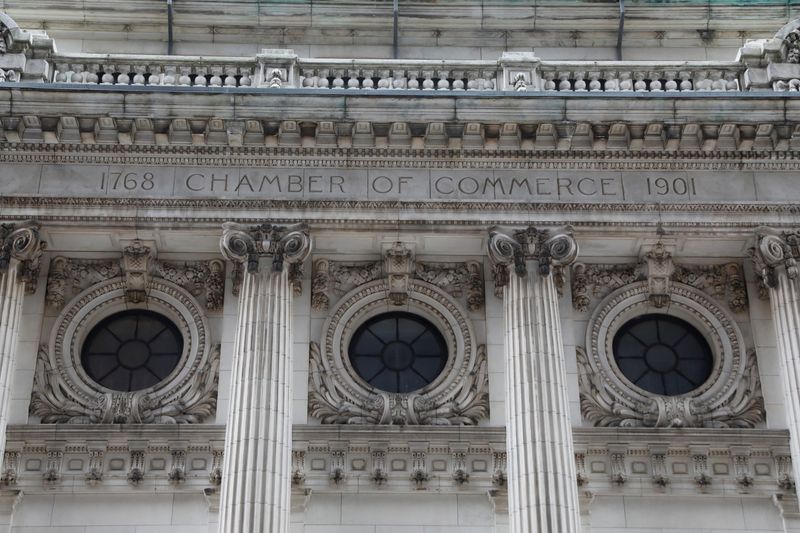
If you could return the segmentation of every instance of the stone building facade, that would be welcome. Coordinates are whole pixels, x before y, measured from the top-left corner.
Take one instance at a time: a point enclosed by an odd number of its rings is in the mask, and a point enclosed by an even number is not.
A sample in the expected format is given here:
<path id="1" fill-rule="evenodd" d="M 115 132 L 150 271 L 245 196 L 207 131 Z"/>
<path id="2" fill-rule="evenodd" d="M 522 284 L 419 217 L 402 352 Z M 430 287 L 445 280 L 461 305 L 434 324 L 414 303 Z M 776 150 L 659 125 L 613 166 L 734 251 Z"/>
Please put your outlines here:
<path id="1" fill-rule="evenodd" d="M 800 466 L 800 162 L 800 20 L 794 2 L 713 3 L 617 2 L 400 2 L 394 19 L 390 3 L 175 1 L 169 19 L 164 2 L 6 2 L 0 2 L 0 531 L 13 533 L 268 532 L 279 533 L 800 532 L 795 484 Z"/>

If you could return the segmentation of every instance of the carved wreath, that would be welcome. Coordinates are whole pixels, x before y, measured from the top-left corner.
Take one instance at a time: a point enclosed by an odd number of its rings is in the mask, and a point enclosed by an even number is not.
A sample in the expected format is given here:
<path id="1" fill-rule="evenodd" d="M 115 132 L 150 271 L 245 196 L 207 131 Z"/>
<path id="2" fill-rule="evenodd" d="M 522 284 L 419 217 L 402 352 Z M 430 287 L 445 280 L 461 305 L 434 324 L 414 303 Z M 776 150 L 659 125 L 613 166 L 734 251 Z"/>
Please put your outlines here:
<path id="1" fill-rule="evenodd" d="M 30 412 L 44 423 L 183 423 L 200 422 L 215 414 L 219 363 L 219 345 L 211 346 L 206 321 L 200 305 L 187 290 L 163 278 L 151 277 L 148 281 L 146 302 L 132 303 L 126 297 L 126 281 L 120 276 L 94 284 L 82 291 L 66 305 L 57 318 L 48 343 L 40 347 L 37 363 Z M 184 336 L 184 349 L 177 367 L 164 381 L 141 391 L 119 392 L 107 389 L 91 379 L 81 366 L 81 346 L 87 335 L 100 320 L 116 312 L 136 308 L 155 310 L 172 320 Z"/>
<path id="2" fill-rule="evenodd" d="M 484 346 L 477 346 L 470 322 L 460 305 L 449 295 L 440 288 L 421 280 L 409 280 L 408 299 L 401 309 L 423 316 L 439 327 L 447 343 L 449 356 L 445 369 L 433 382 L 418 391 L 407 394 L 395 394 L 378 390 L 361 379 L 350 365 L 347 349 L 351 337 L 357 327 L 370 318 L 384 312 L 399 309 L 388 296 L 387 280 L 376 280 L 353 289 L 340 300 L 324 326 L 322 344 L 310 343 L 309 413 L 324 423 L 474 425 L 487 416 L 489 408 L 487 362 Z"/>
<path id="3" fill-rule="evenodd" d="M 586 337 L 586 350 L 578 348 L 579 382 L 582 416 L 597 426 L 704 427 L 754 427 L 763 421 L 765 416 L 758 371 L 754 353 L 746 353 L 741 332 L 727 311 L 701 291 L 683 283 L 673 282 L 668 295 L 668 305 L 656 311 L 675 316 L 692 324 L 705 335 L 712 349 L 714 364 L 711 377 L 700 388 L 680 396 L 661 396 L 646 392 L 629 382 L 616 365 L 612 352 L 613 337 L 622 325 L 633 317 L 653 311 L 647 281 L 639 281 L 617 289 L 600 302 L 590 319 Z"/>

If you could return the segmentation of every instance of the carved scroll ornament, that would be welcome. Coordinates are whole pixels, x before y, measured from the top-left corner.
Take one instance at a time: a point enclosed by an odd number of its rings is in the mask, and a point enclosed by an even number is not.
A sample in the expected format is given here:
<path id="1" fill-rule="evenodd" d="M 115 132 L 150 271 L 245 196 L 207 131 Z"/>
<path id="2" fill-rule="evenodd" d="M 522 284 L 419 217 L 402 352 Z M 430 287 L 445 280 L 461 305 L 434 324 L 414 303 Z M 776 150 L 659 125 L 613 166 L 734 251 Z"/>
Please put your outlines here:
<path id="1" fill-rule="evenodd" d="M 525 229 L 507 232 L 495 227 L 489 230 L 488 254 L 493 266 L 493 275 L 496 295 L 502 298 L 502 288 L 509 283 L 509 269 L 512 265 L 517 276 L 527 276 L 527 260 L 537 260 L 539 273 L 544 276 L 553 274 L 555 284 L 560 293 L 564 282 L 563 267 L 573 262 L 578 256 L 578 245 L 573 236 L 572 228 L 568 226 L 557 231 L 539 230 L 531 226 Z"/>
<path id="2" fill-rule="evenodd" d="M 46 246 L 45 242 L 40 239 L 38 224 L 32 221 L 27 221 L 19 224 L 0 224 L 0 272 L 7 271 L 12 263 L 16 264 L 18 280 L 24 282 L 26 293 L 31 294 L 35 292 L 37 284 L 40 265 L 40 259 Z"/>

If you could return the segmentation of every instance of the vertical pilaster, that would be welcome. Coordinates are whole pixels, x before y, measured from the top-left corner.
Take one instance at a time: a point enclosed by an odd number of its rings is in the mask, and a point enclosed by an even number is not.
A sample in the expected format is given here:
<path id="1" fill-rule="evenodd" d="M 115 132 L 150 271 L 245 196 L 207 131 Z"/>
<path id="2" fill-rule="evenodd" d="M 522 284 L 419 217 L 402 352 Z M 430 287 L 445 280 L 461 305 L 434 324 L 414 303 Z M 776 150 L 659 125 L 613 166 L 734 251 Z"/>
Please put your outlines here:
<path id="1" fill-rule="evenodd" d="M 756 272 L 760 275 L 770 294 L 772 320 L 775 326 L 776 339 L 781 365 L 787 422 L 790 435 L 790 445 L 793 475 L 795 482 L 800 478 L 800 280 L 798 273 L 797 260 L 800 256 L 800 232 L 780 232 L 765 228 L 758 228 L 756 247 L 751 250 Z"/>
<path id="2" fill-rule="evenodd" d="M 243 264 L 244 272 L 239 296 L 237 332 L 234 347 L 230 407 L 226 430 L 219 526 L 220 533 L 284 533 L 288 531 L 291 487 L 291 447 L 292 305 L 293 289 L 289 277 L 289 264 L 304 262 L 310 251 L 311 243 L 305 226 L 280 227 L 269 225 L 250 227 L 227 223 L 224 228 L 221 244 L 222 253 L 229 260 Z"/>
<path id="3" fill-rule="evenodd" d="M 580 523 L 573 446 L 566 381 L 565 361 L 558 308 L 558 295 L 556 281 L 560 280 L 561 268 L 577 258 L 577 245 L 569 230 L 553 233 L 529 229 L 508 234 L 496 229 L 490 231 L 489 254 L 493 264 L 496 284 L 503 286 L 506 369 L 506 390 L 509 512 L 511 533 L 576 533 L 580 531 Z"/>
<path id="4" fill-rule="evenodd" d="M 8 422 L 11 387 L 16 359 L 16 351 L 19 325 L 26 285 L 29 292 L 35 287 L 39 259 L 44 249 L 44 243 L 40 241 L 38 232 L 39 226 L 32 222 L 0 225 L 0 458 L 5 451 L 6 427 Z"/>

